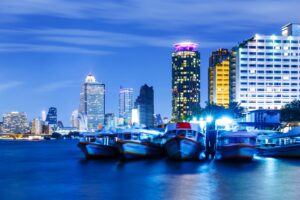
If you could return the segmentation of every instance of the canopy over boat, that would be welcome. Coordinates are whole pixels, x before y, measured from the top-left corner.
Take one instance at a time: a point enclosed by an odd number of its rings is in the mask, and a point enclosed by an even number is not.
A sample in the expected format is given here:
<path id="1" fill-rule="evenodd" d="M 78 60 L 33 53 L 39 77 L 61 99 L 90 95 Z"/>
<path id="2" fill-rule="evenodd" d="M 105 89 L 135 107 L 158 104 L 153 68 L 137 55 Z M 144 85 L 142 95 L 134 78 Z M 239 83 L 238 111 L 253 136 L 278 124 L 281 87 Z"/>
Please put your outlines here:
<path id="1" fill-rule="evenodd" d="M 163 133 L 159 131 L 155 130 L 147 129 L 143 129 L 137 128 L 139 129 L 124 129 L 119 131 L 118 133 L 131 133 L 136 134 L 140 133 L 152 135 L 162 135 Z"/>
<path id="2" fill-rule="evenodd" d="M 270 139 L 275 138 L 273 139 L 278 138 L 293 137 L 300 137 L 300 127 L 294 127 L 294 128 L 289 131 L 290 132 L 285 133 L 277 132 L 273 134 L 265 135 L 261 135 L 257 138 L 260 140 Z"/>
<path id="3" fill-rule="evenodd" d="M 218 138 L 230 138 L 234 137 L 239 138 L 246 138 L 244 137 L 251 138 L 255 138 L 258 136 L 254 133 L 250 133 L 246 131 L 230 132 L 232 131 L 225 131 L 218 133 Z"/>

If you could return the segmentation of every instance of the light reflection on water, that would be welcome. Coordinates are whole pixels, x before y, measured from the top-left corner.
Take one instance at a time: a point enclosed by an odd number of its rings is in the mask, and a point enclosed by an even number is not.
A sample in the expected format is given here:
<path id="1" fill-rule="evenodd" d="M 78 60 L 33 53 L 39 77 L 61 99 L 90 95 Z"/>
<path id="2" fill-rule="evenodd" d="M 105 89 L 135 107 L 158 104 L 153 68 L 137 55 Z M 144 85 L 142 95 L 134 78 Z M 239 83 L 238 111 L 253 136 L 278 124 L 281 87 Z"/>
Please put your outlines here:
<path id="1" fill-rule="evenodd" d="M 115 159 L 105 160 L 86 160 L 76 146 L 76 141 L 46 141 L 34 143 L 26 142 L 1 142 L 0 143 L 0 156 L 1 160 L 0 171 L 0 199 L 67 199 L 161 199 L 262 199 L 298 199 L 299 195 L 300 181 L 298 177 L 300 173 L 300 160 L 265 158 L 256 157 L 252 162 L 239 163 L 210 161 L 200 162 L 178 162 L 165 159 L 159 159 L 124 162 Z"/>

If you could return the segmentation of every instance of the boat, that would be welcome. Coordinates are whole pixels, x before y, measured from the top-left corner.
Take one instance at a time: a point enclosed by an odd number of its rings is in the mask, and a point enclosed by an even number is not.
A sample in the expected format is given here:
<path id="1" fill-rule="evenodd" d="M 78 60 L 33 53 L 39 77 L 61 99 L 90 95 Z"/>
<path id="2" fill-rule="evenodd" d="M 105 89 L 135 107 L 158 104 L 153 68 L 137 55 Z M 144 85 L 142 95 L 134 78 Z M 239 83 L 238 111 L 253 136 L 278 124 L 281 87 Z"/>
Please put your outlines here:
<path id="1" fill-rule="evenodd" d="M 200 125 L 196 123 L 182 122 L 178 122 L 176 123 L 169 123 L 166 128 L 166 133 L 165 131 L 164 137 L 166 141 L 164 145 L 167 153 L 168 157 L 172 159 L 183 160 L 188 160 L 193 159 L 200 160 L 205 158 L 205 137 L 201 130 Z"/>
<path id="2" fill-rule="evenodd" d="M 256 152 L 256 134 L 245 131 L 220 131 L 217 136 L 216 151 L 215 159 L 219 160 L 252 160 Z"/>
<path id="3" fill-rule="evenodd" d="M 87 158 L 110 158 L 118 156 L 119 152 L 118 153 L 118 148 L 116 144 L 117 139 L 117 135 L 116 134 L 106 133 L 100 133 L 98 134 L 87 134 L 80 138 L 80 140 L 78 144 L 78 146 Z"/>
<path id="4" fill-rule="evenodd" d="M 292 129 L 286 133 L 279 132 L 265 135 L 263 134 L 257 137 L 257 148 L 258 154 L 259 156 L 274 157 L 300 157 L 300 126 L 292 128 Z"/>
<path id="5" fill-rule="evenodd" d="M 138 159 L 143 158 L 158 157 L 162 155 L 163 155 L 163 151 L 161 143 L 161 140 L 162 132 L 161 132 L 154 130 L 142 129 L 138 128 L 136 129 L 132 129 L 122 130 L 122 131 L 118 133 L 118 139 L 117 143 L 119 148 L 119 151 L 124 159 Z"/>

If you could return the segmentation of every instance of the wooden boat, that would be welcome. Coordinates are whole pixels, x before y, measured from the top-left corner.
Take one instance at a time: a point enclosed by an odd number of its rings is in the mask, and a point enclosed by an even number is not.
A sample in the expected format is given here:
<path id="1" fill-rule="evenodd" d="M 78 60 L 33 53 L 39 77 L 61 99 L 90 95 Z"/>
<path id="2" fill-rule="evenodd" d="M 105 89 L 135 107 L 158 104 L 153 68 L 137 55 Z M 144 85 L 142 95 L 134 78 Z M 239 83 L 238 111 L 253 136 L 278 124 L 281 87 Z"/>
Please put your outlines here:
<path id="1" fill-rule="evenodd" d="M 124 159 L 135 159 L 142 158 L 157 157 L 161 156 L 163 153 L 163 151 L 161 143 L 161 137 L 162 133 L 158 131 L 153 130 L 141 129 L 129 129 L 125 130 L 121 131 L 123 132 L 118 133 L 118 138 L 119 138 L 117 142 L 119 149 L 119 151 Z"/>
<path id="2" fill-rule="evenodd" d="M 216 154 L 215 158 L 218 160 L 252 160 L 256 151 L 256 134 L 250 133 L 246 131 L 239 131 L 235 132 L 229 131 L 222 131 L 218 133 L 217 139 L 216 150 Z"/>
<path id="3" fill-rule="evenodd" d="M 166 132 L 164 135 L 166 141 L 165 146 L 166 151 L 169 158 L 174 159 L 181 160 L 196 159 L 196 160 L 205 158 L 205 136 L 201 133 L 201 129 L 199 125 L 195 123 L 181 122 L 176 123 L 171 123 L 167 125 Z"/>
<path id="4" fill-rule="evenodd" d="M 300 157 L 300 127 L 295 127 L 287 133 L 283 133 L 279 132 L 273 134 L 263 135 L 258 136 L 257 141 L 257 147 L 258 155 L 262 156 L 277 157 Z"/>
<path id="5" fill-rule="evenodd" d="M 116 134 L 105 133 L 101 133 L 99 134 L 90 134 L 86 135 L 79 140 L 78 146 L 87 158 L 106 158 L 115 157 L 119 155 L 117 144 L 116 146 L 117 136 Z"/>

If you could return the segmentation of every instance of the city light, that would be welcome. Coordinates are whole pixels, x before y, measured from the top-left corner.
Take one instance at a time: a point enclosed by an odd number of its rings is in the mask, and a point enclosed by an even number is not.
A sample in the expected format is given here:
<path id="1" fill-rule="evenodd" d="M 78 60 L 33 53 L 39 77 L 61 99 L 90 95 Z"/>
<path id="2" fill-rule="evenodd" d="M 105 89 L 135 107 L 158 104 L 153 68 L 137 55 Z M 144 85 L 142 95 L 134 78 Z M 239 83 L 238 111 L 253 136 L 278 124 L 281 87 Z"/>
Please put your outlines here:
<path id="1" fill-rule="evenodd" d="M 206 122 L 209 123 L 211 123 L 213 121 L 213 117 L 211 116 L 207 116 L 206 118 Z"/>

